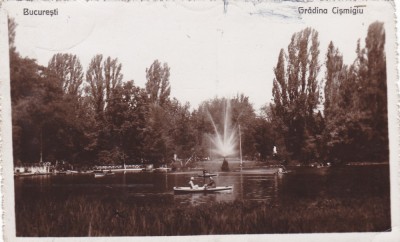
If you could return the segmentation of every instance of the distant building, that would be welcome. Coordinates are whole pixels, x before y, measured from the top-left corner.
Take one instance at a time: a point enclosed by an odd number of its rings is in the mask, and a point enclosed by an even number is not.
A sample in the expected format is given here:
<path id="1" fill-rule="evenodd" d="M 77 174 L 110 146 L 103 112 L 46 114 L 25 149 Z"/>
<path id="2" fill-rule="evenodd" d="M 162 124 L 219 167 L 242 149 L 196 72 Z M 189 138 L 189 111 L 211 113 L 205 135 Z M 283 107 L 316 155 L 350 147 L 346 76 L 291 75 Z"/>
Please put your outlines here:
<path id="1" fill-rule="evenodd" d="M 51 167 L 51 166 L 50 162 L 44 162 L 42 163 L 36 163 L 28 164 L 24 164 L 20 166 L 15 166 L 14 169 L 14 173 L 33 173 L 31 174 L 40 173 L 50 173 Z"/>

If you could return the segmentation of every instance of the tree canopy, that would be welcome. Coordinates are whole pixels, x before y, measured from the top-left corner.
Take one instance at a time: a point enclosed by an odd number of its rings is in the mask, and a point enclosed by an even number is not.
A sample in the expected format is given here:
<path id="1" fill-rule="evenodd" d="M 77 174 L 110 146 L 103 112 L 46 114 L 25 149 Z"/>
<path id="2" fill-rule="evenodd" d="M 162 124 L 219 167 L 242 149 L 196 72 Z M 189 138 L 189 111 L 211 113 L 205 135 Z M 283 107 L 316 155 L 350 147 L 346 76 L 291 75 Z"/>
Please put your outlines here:
<path id="1" fill-rule="evenodd" d="M 327 48 L 324 61 L 320 61 L 320 45 L 317 30 L 308 28 L 293 34 L 286 50 L 281 48 L 274 72 L 272 93 L 274 102 L 265 105 L 261 113 L 257 113 L 249 97 L 241 93 L 229 98 L 225 97 L 205 100 L 197 107 L 191 107 L 189 103 L 182 103 L 171 95 L 171 69 L 167 63 L 156 60 L 145 70 L 146 82 L 144 87 L 140 87 L 132 80 L 124 80 L 122 66 L 118 59 L 97 54 L 93 57 L 85 70 L 76 54 L 57 53 L 49 61 L 47 66 L 41 66 L 34 60 L 20 55 L 14 45 L 17 24 L 9 18 L 10 66 L 14 159 L 15 163 L 25 163 L 66 161 L 79 166 L 90 166 L 95 164 L 166 163 L 219 158 L 218 154 L 212 151 L 212 139 L 217 131 L 228 127 L 236 150 L 238 150 L 238 139 L 242 140 L 242 151 L 244 159 L 261 160 L 295 160 L 305 163 L 317 161 L 346 162 L 353 161 L 384 161 L 388 159 L 388 145 L 385 34 L 384 25 L 378 21 L 369 26 L 363 49 L 359 40 L 356 51 L 357 57 L 351 65 L 343 64 L 343 55 L 332 40 Z M 272 151 L 274 146 L 278 147 L 278 157 L 273 157 Z"/>

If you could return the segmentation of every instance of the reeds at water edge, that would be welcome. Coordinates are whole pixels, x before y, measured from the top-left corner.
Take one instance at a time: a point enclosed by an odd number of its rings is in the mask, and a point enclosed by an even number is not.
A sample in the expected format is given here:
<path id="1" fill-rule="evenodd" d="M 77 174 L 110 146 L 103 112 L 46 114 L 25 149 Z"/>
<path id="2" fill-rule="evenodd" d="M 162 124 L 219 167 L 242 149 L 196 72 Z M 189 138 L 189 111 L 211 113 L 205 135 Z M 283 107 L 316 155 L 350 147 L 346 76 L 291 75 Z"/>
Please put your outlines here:
<path id="1" fill-rule="evenodd" d="M 355 199 L 319 198 L 315 200 L 292 201 L 278 205 L 273 202 L 255 202 L 249 201 L 217 202 L 195 206 L 183 205 L 159 204 L 158 206 L 132 203 L 127 200 L 93 200 L 84 196 L 72 197 L 61 203 L 45 197 L 34 203 L 16 203 L 16 222 L 17 236 L 51 237 L 86 236 L 157 236 L 227 234 L 258 234 L 281 233 L 350 232 L 374 232 L 390 230 L 391 223 L 390 214 L 390 197 L 372 197 L 361 199 Z"/>

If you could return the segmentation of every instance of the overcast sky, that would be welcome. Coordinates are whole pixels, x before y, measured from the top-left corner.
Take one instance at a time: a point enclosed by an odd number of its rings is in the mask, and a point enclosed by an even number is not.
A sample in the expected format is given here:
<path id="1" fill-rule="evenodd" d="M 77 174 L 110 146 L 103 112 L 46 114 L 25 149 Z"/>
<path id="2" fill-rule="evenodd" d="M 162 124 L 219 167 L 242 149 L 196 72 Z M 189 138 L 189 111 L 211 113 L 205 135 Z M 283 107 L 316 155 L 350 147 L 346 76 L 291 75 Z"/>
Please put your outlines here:
<path id="1" fill-rule="evenodd" d="M 231 2 L 224 14 L 223 2 L 208 2 L 162 3 L 147 2 L 121 3 L 28 3 L 20 4 L 8 2 L 6 6 L 10 15 L 16 19 L 17 25 L 16 46 L 21 55 L 37 59 L 39 64 L 46 65 L 54 53 L 72 53 L 79 57 L 85 70 L 92 57 L 97 54 L 118 58 L 122 65 L 124 80 L 134 80 L 135 84 L 144 87 L 146 79 L 145 71 L 156 58 L 162 62 L 167 62 L 171 69 L 170 81 L 172 90 L 171 94 L 182 102 L 189 102 L 195 109 L 201 101 L 218 96 L 232 97 L 238 93 L 243 93 L 248 96 L 256 109 L 271 101 L 272 95 L 273 68 L 276 64 L 280 48 L 287 48 L 292 34 L 309 26 L 319 31 L 320 49 L 320 62 L 323 63 L 328 44 L 331 39 L 344 55 L 344 62 L 349 65 L 354 60 L 357 39 L 361 38 L 363 44 L 366 36 L 368 25 L 377 20 L 385 22 L 392 21 L 393 16 L 382 15 L 382 10 L 390 8 L 390 4 L 368 2 L 363 15 L 332 15 L 331 10 L 333 6 L 350 7 L 355 3 L 316 4 L 312 3 L 299 5 L 295 3 L 269 3 L 255 4 L 248 2 Z M 59 16 L 23 16 L 23 7 L 31 9 L 49 9 L 58 8 Z M 298 14 L 298 6 L 328 8 L 329 14 L 308 16 Z M 325 74 L 321 71 L 320 80 Z"/>

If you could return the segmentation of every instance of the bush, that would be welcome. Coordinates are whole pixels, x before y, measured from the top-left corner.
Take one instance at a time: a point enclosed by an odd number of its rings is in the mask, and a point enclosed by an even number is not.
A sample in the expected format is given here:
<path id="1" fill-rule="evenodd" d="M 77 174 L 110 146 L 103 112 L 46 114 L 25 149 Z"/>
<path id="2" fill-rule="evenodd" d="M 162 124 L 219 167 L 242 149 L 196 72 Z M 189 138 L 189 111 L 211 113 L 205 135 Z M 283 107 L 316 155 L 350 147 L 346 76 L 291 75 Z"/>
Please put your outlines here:
<path id="1" fill-rule="evenodd" d="M 227 160 L 224 158 L 221 168 L 221 171 L 229 171 L 229 166 Z"/>

